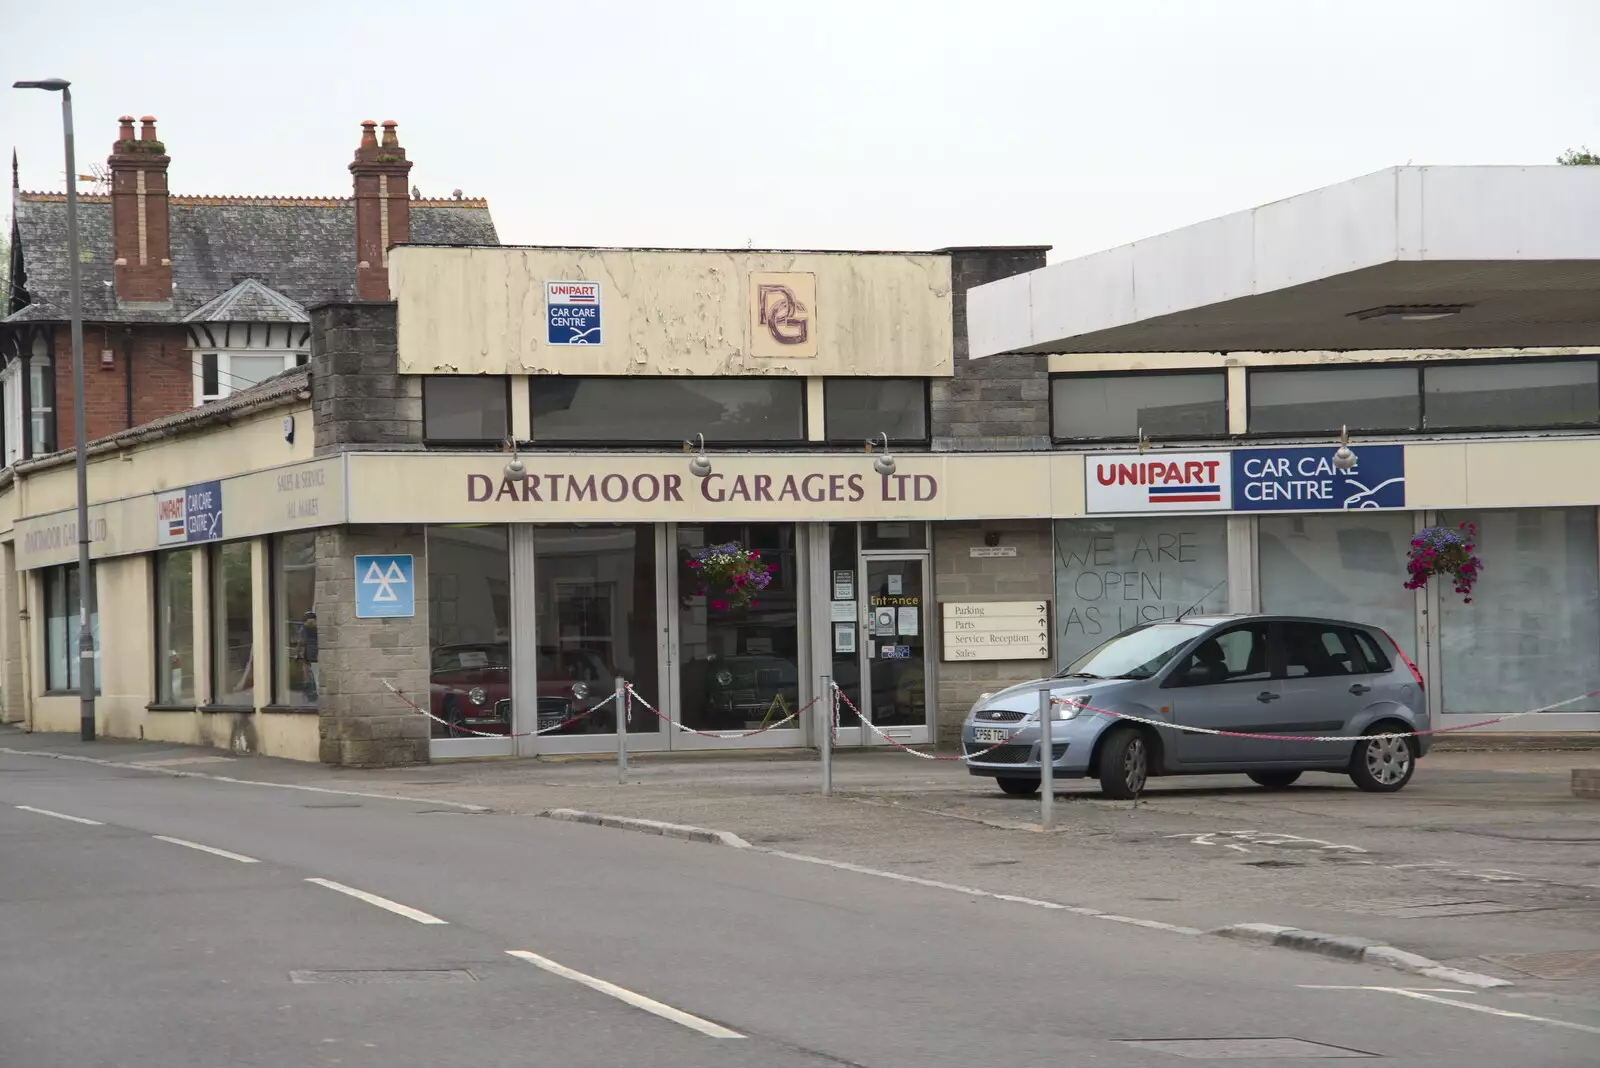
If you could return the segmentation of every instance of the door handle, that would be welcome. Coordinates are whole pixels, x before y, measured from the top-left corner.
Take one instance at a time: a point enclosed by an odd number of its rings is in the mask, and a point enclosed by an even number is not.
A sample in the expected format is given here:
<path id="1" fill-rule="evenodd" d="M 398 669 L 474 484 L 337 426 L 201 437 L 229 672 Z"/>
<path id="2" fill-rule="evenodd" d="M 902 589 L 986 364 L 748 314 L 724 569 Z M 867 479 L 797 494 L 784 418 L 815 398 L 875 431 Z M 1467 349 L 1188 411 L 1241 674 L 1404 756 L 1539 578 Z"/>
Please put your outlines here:
<path id="1" fill-rule="evenodd" d="M 1263 703 L 1267 703 L 1271 701 L 1279 699 L 1280 694 L 1269 691 L 1264 691 L 1257 695 L 1257 700 Z"/>
<path id="2" fill-rule="evenodd" d="M 1363 695 L 1371 691 L 1372 687 L 1359 683 L 1349 686 L 1349 692 L 1356 695 Z"/>

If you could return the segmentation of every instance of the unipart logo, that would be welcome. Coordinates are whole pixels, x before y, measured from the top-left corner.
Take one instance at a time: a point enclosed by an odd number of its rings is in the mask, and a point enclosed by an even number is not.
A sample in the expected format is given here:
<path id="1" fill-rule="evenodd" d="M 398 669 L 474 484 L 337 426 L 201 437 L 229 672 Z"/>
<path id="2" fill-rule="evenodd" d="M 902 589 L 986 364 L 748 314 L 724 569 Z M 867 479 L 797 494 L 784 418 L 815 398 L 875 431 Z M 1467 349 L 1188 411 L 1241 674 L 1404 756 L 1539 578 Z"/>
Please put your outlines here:
<path id="1" fill-rule="evenodd" d="M 1189 510 L 1213 510 L 1227 507 L 1231 496 L 1231 467 L 1226 453 L 1177 453 L 1158 456 L 1129 455 L 1092 457 L 1087 462 L 1088 512 Z"/>
<path id="2" fill-rule="evenodd" d="M 548 296 L 552 298 L 563 299 L 570 302 L 592 302 L 598 300 L 598 285 L 594 283 L 550 283 L 548 287 Z"/>

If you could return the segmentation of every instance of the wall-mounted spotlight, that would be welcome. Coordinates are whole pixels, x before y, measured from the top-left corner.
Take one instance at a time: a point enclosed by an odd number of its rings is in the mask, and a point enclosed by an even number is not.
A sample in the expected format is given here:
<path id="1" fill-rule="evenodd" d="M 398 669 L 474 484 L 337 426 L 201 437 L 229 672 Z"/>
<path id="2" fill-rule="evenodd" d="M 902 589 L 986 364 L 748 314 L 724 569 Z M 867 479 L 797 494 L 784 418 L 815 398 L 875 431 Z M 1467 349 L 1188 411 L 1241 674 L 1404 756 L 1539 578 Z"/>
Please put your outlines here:
<path id="1" fill-rule="evenodd" d="M 688 466 L 690 473 L 695 477 L 704 478 L 712 474 L 712 464 L 705 450 L 705 441 L 703 433 L 696 435 L 698 442 L 698 450 L 696 454 L 690 461 Z M 695 442 L 685 441 L 683 445 L 686 452 L 697 449 Z"/>
<path id="2" fill-rule="evenodd" d="M 883 453 L 874 459 L 873 468 L 879 474 L 885 476 L 894 474 L 896 470 L 896 462 L 893 456 L 888 452 L 889 446 L 889 440 L 886 432 L 880 432 L 879 436 L 865 441 L 865 451 L 870 454 L 878 444 L 881 437 Z"/>
<path id="3" fill-rule="evenodd" d="M 1137 432 L 1138 436 L 1137 446 L 1138 451 L 1141 455 L 1147 452 L 1150 447 L 1150 439 L 1144 432 L 1142 427 L 1139 427 Z"/>
<path id="4" fill-rule="evenodd" d="M 1350 447 L 1350 439 L 1347 427 L 1341 426 L 1340 445 L 1332 457 L 1333 466 L 1341 471 L 1348 472 L 1356 467 L 1358 458 Z"/>
<path id="5" fill-rule="evenodd" d="M 520 458 L 515 439 L 507 439 L 504 447 L 512 453 L 512 458 L 504 467 L 504 475 L 510 479 L 521 479 L 526 473 L 526 465 Z"/>

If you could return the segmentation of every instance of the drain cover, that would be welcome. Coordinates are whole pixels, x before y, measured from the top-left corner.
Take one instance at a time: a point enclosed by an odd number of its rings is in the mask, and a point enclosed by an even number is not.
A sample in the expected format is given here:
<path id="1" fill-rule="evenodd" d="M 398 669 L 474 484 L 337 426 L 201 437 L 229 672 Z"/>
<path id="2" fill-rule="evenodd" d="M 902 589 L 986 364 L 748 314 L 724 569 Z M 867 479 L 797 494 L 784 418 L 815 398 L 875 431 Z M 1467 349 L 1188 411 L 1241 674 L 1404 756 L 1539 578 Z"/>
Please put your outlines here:
<path id="1" fill-rule="evenodd" d="M 1483 959 L 1541 979 L 1558 980 L 1600 977 L 1600 950 L 1524 954 L 1507 954 L 1485 955 Z"/>
<path id="2" fill-rule="evenodd" d="M 1121 1044 L 1190 1059 L 1276 1059 L 1280 1058 L 1331 1059 L 1371 1058 L 1377 1055 L 1359 1051 L 1291 1038 L 1223 1038 L 1176 1040 L 1130 1040 Z"/>
<path id="3" fill-rule="evenodd" d="M 463 969 L 441 969 L 437 970 L 350 970 L 338 971 L 296 970 L 289 973 L 291 981 L 298 984 L 322 984 L 367 985 L 421 983 L 456 983 L 477 981 L 477 977 L 471 972 Z"/>

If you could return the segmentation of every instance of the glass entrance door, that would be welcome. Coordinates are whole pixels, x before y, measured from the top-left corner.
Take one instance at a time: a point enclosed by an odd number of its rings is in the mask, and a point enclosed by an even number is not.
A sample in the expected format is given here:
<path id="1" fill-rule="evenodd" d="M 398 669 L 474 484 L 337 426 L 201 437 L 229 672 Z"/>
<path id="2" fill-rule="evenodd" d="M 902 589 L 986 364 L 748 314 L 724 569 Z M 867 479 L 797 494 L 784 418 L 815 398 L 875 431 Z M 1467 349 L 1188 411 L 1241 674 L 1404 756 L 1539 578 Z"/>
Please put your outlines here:
<path id="1" fill-rule="evenodd" d="M 930 742 L 930 694 L 933 690 L 929 658 L 929 570 L 927 553 L 890 554 L 864 553 L 861 567 L 864 622 L 860 644 L 859 699 L 852 694 L 867 721 L 900 743 Z M 847 707 L 841 715 L 840 744 L 883 745 L 888 743 L 872 731 L 860 726 Z"/>

